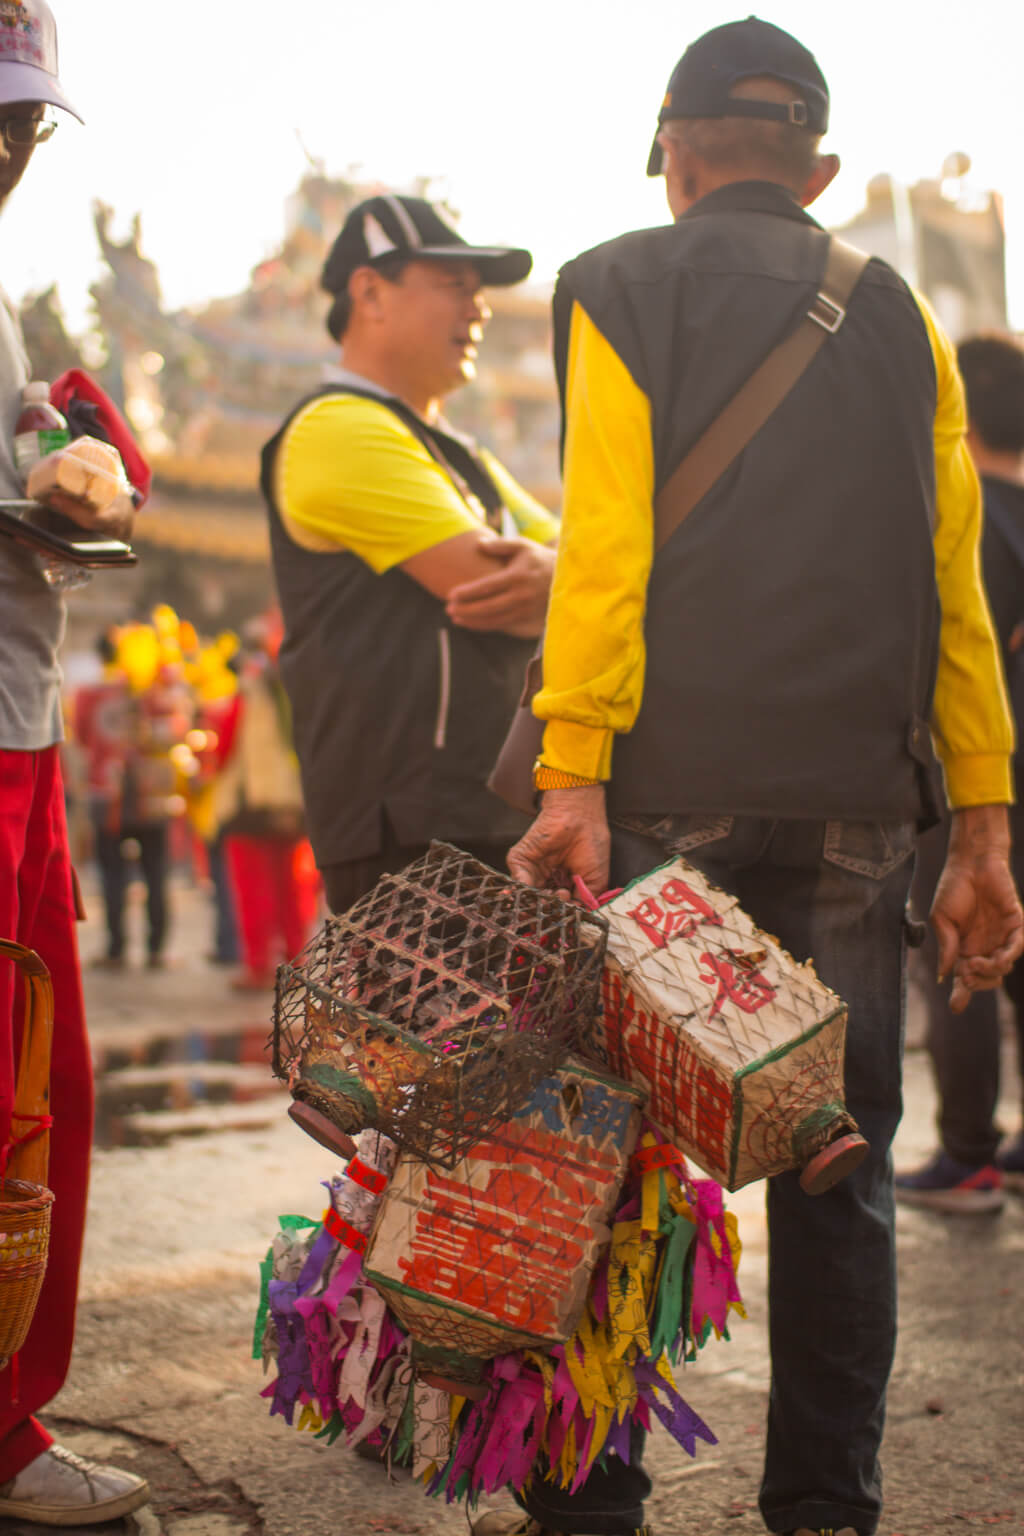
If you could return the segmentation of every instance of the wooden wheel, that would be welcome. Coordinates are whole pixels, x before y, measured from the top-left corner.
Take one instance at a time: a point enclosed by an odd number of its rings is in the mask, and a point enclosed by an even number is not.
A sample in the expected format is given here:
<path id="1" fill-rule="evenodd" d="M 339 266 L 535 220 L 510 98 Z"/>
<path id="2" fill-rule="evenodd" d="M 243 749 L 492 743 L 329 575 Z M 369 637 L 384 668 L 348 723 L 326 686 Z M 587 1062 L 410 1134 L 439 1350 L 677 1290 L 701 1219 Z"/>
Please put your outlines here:
<path id="1" fill-rule="evenodd" d="M 859 1134 L 851 1133 L 836 1139 L 811 1158 L 800 1175 L 800 1186 L 808 1195 L 818 1195 L 825 1192 L 856 1169 L 863 1161 L 869 1150 L 868 1142 Z"/>
<path id="2" fill-rule="evenodd" d="M 303 1131 L 328 1150 L 334 1152 L 347 1161 L 355 1155 L 356 1147 L 354 1140 L 335 1126 L 333 1122 L 320 1111 L 305 1103 L 297 1100 L 292 1103 L 288 1111 L 289 1116 Z"/>

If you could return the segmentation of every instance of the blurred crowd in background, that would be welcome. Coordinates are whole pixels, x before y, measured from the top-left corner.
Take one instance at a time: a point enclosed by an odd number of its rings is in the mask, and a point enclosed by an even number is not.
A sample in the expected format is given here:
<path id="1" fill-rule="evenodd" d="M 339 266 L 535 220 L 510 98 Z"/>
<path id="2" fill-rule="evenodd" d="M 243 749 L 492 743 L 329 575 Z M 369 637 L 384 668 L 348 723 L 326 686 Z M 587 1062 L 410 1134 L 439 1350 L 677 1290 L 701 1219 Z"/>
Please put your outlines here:
<path id="1" fill-rule="evenodd" d="M 95 657 L 66 691 L 65 777 L 69 823 L 76 865 L 95 859 L 105 909 L 106 947 L 91 963 L 114 970 L 138 963 L 161 970 L 173 955 L 173 888 L 176 880 L 202 885 L 210 894 L 209 964 L 235 968 L 231 986 L 256 991 L 272 988 L 277 964 L 301 951 L 319 912 L 319 879 L 304 828 L 299 773 L 292 742 L 288 703 L 276 672 L 281 623 L 275 611 L 253 617 L 241 630 L 204 638 L 168 605 L 160 605 L 145 620 L 110 626 L 97 637 Z M 130 883 L 145 882 L 143 931 L 133 932 L 136 904 L 127 900 Z"/>

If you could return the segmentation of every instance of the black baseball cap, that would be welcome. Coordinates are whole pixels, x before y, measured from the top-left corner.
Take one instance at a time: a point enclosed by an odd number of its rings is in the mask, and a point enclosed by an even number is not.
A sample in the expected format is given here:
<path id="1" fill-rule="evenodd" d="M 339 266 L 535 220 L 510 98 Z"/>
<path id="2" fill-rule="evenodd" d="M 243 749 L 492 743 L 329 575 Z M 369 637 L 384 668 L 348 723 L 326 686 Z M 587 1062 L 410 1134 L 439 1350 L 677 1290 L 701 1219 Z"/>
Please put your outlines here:
<path id="1" fill-rule="evenodd" d="M 659 127 L 671 119 L 690 118 L 748 117 L 793 123 L 816 135 L 824 135 L 828 128 L 829 94 L 826 81 L 812 53 L 787 32 L 752 15 L 745 20 L 726 24 L 708 31 L 689 46 L 672 73 L 658 119 Z M 751 77 L 773 77 L 794 88 L 794 100 L 788 104 L 733 97 L 731 92 L 736 83 Z M 662 149 L 655 136 L 646 172 L 653 177 L 662 173 Z"/>
<path id="2" fill-rule="evenodd" d="M 524 280 L 532 268 L 532 256 L 526 249 L 472 246 L 461 237 L 437 206 L 422 198 L 387 193 L 363 201 L 351 210 L 325 262 L 321 277 L 321 287 L 334 295 L 345 293 L 350 275 L 360 266 L 371 266 L 396 255 L 413 259 L 470 261 L 476 266 L 484 286 L 508 286 Z"/>

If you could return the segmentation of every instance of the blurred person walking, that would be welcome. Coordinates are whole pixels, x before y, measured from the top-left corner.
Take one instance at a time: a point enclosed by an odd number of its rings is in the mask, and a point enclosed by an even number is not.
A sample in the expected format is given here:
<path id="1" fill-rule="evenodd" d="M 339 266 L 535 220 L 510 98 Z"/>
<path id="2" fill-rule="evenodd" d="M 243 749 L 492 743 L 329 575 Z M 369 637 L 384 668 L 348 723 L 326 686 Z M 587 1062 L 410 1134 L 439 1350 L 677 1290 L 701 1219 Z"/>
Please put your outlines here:
<path id="1" fill-rule="evenodd" d="M 168 922 L 168 835 L 172 817 L 182 808 L 180 775 L 174 759 L 192 725 L 192 699 L 175 667 L 164 663 L 152 683 L 135 693 L 123 672 L 79 694 L 75 710 L 75 734 L 87 757 L 96 857 L 100 869 L 108 932 L 107 954 L 98 963 L 120 970 L 125 959 L 125 895 L 138 859 L 146 889 L 147 919 L 147 966 L 153 970 L 162 967 Z"/>
<path id="2" fill-rule="evenodd" d="M 82 1000 L 75 930 L 76 908 L 58 755 L 61 731 L 59 651 L 67 619 L 63 597 L 46 579 L 35 555 L 15 543 L 0 539 L 0 919 L 0 934 L 37 951 L 50 971 L 56 996 L 49 1102 L 52 1116 L 49 1182 L 55 1196 L 48 1264 L 34 1323 L 19 1357 L 20 1388 L 13 1392 L 8 1372 L 0 1388 L 0 1518 L 44 1525 L 85 1525 L 113 1519 L 147 1502 L 149 1487 L 141 1478 L 79 1457 L 56 1445 L 35 1416 L 61 1390 L 71 1357 L 92 1130 L 92 1073 Z M 27 170 L 36 146 L 49 138 L 56 126 L 45 117 L 48 104 L 75 114 L 58 80 L 56 26 L 45 0 L 22 0 L 6 6 L 0 33 L 0 205 L 4 204 Z M 0 495 L 20 499 L 24 488 L 12 455 L 12 439 L 29 370 L 16 315 L 5 297 L 0 296 Z M 16 1052 L 22 1017 L 11 966 L 0 967 L 0 1137 L 9 1149 Z M 59 493 L 48 498 L 57 509 L 83 526 L 120 539 L 130 532 L 134 499 L 125 491 L 102 513 Z"/>
<path id="3" fill-rule="evenodd" d="M 1004 1186 L 1024 1192 L 1024 1108 L 1016 1130 L 1001 1151 L 996 1115 L 999 1096 L 1001 1041 L 996 992 L 976 993 L 961 1018 L 951 1010 L 949 987 L 938 983 L 938 959 L 934 936 L 919 953 L 914 969 L 929 1011 L 927 1043 L 937 1084 L 940 1149 L 923 1167 L 895 1175 L 896 1195 L 905 1203 L 953 1213 L 996 1211 L 1004 1205 Z M 989 334 L 968 338 L 959 345 L 957 356 L 966 391 L 968 423 L 967 443 L 982 484 L 985 516 L 981 549 L 983 576 L 1003 658 L 1017 731 L 1015 776 L 1018 786 L 1024 783 L 1024 415 L 1024 347 L 1012 336 Z M 927 913 L 941 873 L 950 831 L 948 818 L 922 838 L 912 896 L 914 907 Z M 1012 1007 L 1021 1090 L 1024 1095 L 1024 964 L 1020 959 L 1002 981 Z M 1019 889 L 1024 888 L 1024 811 L 1016 804 L 1010 810 L 1013 870 Z"/>
<path id="4" fill-rule="evenodd" d="M 953 349 L 928 307 L 886 263 L 839 252 L 806 210 L 837 174 L 839 161 L 818 148 L 828 123 L 829 89 L 814 56 L 791 35 L 754 17 L 709 31 L 688 49 L 671 76 L 647 170 L 664 176 L 673 225 L 627 234 L 568 263 L 555 290 L 556 366 L 565 391 L 564 528 L 545 638 L 545 685 L 533 705 L 547 729 L 534 777 L 543 809 L 508 861 L 519 879 L 541 885 L 579 875 L 595 892 L 624 883 L 677 854 L 685 855 L 849 1003 L 845 1098 L 871 1148 L 861 1167 L 817 1199 L 804 1195 L 795 1172 L 768 1180 L 771 1386 L 760 1510 L 773 1533 L 873 1536 L 882 1510 L 879 1450 L 896 1329 L 891 1141 L 900 1117 L 904 920 L 917 824 L 935 820 L 939 793 L 928 724 L 933 723 L 954 810 L 949 850 L 932 915 L 956 1010 L 978 989 L 994 987 L 1023 948 L 1024 920 L 1008 866 L 1011 728 L 997 648 L 976 567 L 982 500 L 964 440 L 966 422 Z M 649 1486 L 639 1443 L 569 1494 L 539 1478 L 524 1494 L 525 1513 L 477 1518 L 475 1536 L 630 1536 L 640 1530 Z M 782 338 L 797 334 L 821 349 L 745 437 L 725 472 L 700 478 L 687 515 L 655 553 L 655 497 Z M 837 253 L 849 271 L 848 292 L 832 290 Z"/>
<path id="5" fill-rule="evenodd" d="M 207 959 L 214 965 L 235 966 L 240 954 L 235 897 L 224 846 L 224 831 L 217 825 L 216 784 L 226 756 L 229 730 L 233 733 L 237 719 L 237 641 L 233 635 L 224 634 L 203 652 L 194 668 L 197 711 L 193 748 L 197 768 L 188 785 L 188 818 L 199 847 L 197 860 L 205 865 L 213 896 L 213 923 Z"/>
<path id="6" fill-rule="evenodd" d="M 421 853 L 432 838 L 447 839 L 499 868 L 526 821 L 487 791 L 487 778 L 520 695 L 525 667 L 543 624 L 558 524 L 489 453 L 453 430 L 441 414 L 443 400 L 473 376 L 477 346 L 489 314 L 482 289 L 519 283 L 531 270 L 528 251 L 467 245 L 437 207 L 419 198 L 387 195 L 371 198 L 352 209 L 326 261 L 321 284 L 332 297 L 327 330 L 341 346 L 341 371 L 294 409 L 264 451 L 262 484 L 269 510 L 275 575 L 286 627 L 280 670 L 291 701 L 310 835 L 332 910 L 343 911 L 380 879 Z"/>
<path id="7" fill-rule="evenodd" d="M 301 788 L 291 731 L 289 706 L 276 666 L 277 641 L 262 624 L 258 632 L 251 626 L 248 635 L 259 640 L 243 666 L 239 690 L 224 715 L 222 725 L 222 768 L 215 783 L 213 808 L 231 881 L 245 970 L 231 983 L 239 990 L 263 990 L 273 987 L 277 962 L 295 957 L 304 945 L 315 920 L 319 883 L 305 831 Z"/>

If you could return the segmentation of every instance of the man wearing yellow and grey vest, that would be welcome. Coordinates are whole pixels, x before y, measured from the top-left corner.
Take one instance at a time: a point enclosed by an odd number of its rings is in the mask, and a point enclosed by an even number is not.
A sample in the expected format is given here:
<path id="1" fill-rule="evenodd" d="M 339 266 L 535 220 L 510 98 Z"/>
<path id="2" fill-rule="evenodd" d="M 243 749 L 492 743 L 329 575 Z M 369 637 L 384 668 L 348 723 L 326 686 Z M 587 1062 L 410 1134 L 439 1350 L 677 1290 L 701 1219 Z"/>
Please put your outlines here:
<path id="1" fill-rule="evenodd" d="M 432 837 L 452 841 L 499 868 L 527 822 L 486 789 L 487 775 L 519 698 L 524 670 L 544 620 L 558 524 L 493 457 L 450 427 L 441 414 L 442 400 L 473 376 L 476 347 L 489 314 L 482 288 L 519 283 L 532 267 L 527 250 L 467 245 L 437 207 L 420 198 L 383 194 L 353 208 L 326 261 L 321 283 L 334 298 L 326 324 L 341 348 L 341 369 L 320 390 L 296 406 L 264 451 L 262 485 L 269 509 L 274 568 L 286 629 L 280 656 L 281 675 L 291 702 L 309 833 L 333 911 L 343 911 L 388 873 L 422 853 Z"/>
<path id="2" fill-rule="evenodd" d="M 648 172 L 664 172 L 674 225 L 626 235 L 567 264 L 556 292 L 556 353 L 566 409 L 563 534 L 547 627 L 544 686 L 533 707 L 547 725 L 535 776 L 542 812 L 509 859 L 517 877 L 536 884 L 578 874 L 596 891 L 634 878 L 678 851 L 698 865 L 849 1002 L 846 1099 L 871 1147 L 865 1163 L 826 1194 L 809 1199 L 792 1173 L 769 1180 L 771 1387 L 761 1511 L 771 1532 L 872 1536 L 881 1511 L 878 1451 L 896 1329 L 890 1143 L 899 1119 L 904 914 L 917 828 L 934 820 L 938 796 L 931 737 L 941 758 L 955 831 L 932 915 L 957 1006 L 997 982 L 1021 949 L 1022 914 L 1007 863 L 1012 731 L 993 631 L 977 575 L 980 492 L 966 449 L 964 400 L 951 346 L 928 308 L 884 262 L 870 262 L 821 350 L 772 415 L 654 556 L 652 500 L 760 361 L 816 306 L 830 240 L 805 210 L 837 173 L 837 158 L 818 153 L 828 114 L 828 88 L 814 57 L 790 35 L 752 17 L 700 37 L 673 71 Z M 611 1460 L 572 1496 L 538 1480 L 518 1516 L 488 1515 L 475 1524 L 476 1536 L 619 1535 L 641 1531 L 649 1482 L 637 1456 L 632 1464 Z"/>

